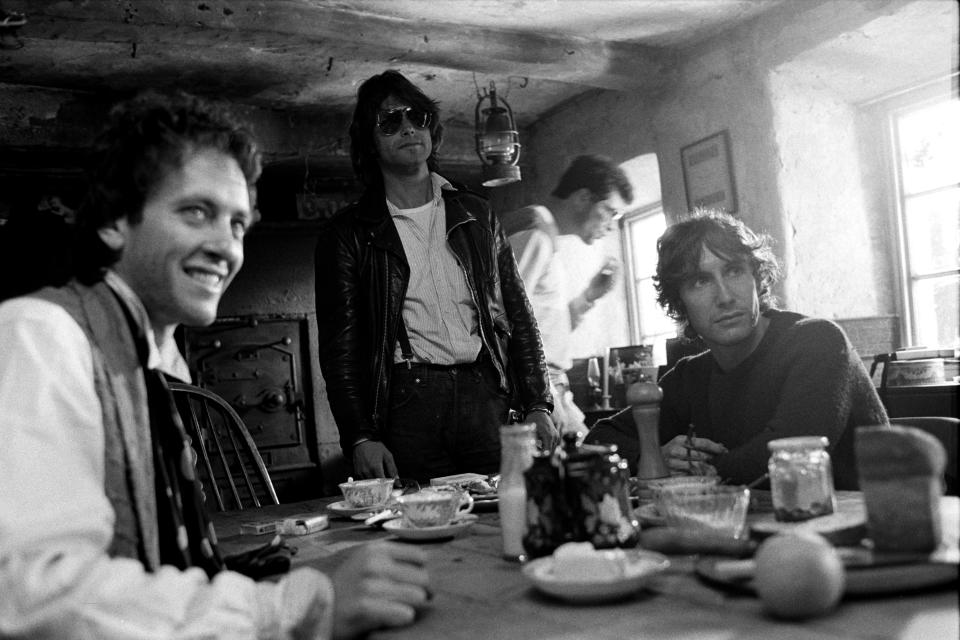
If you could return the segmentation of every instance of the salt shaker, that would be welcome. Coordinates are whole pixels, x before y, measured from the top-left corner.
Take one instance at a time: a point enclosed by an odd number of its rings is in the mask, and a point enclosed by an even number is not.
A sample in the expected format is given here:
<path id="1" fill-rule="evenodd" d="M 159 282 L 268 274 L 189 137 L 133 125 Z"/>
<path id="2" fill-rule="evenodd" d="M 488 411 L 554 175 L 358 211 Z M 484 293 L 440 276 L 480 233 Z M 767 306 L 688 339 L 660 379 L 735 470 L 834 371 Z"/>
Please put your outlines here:
<path id="1" fill-rule="evenodd" d="M 509 560 L 521 561 L 526 559 L 523 544 L 526 521 L 527 500 L 526 483 L 524 473 L 531 465 L 535 448 L 535 426 L 531 424 L 511 424 L 500 426 L 501 448 L 501 469 L 498 487 L 498 504 L 503 542 L 503 557 Z"/>

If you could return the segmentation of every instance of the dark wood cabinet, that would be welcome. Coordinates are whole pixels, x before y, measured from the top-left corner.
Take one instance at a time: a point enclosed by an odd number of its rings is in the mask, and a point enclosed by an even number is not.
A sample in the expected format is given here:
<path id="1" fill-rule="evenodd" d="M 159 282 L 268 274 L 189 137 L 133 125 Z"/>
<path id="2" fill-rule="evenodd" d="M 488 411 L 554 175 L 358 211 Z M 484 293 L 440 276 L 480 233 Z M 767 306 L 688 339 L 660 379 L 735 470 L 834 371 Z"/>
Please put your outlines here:
<path id="1" fill-rule="evenodd" d="M 958 410 L 958 396 L 960 396 L 960 383 L 952 382 L 938 384 L 909 386 L 898 386 L 879 389 L 879 393 L 890 417 L 942 416 L 960 418 Z"/>

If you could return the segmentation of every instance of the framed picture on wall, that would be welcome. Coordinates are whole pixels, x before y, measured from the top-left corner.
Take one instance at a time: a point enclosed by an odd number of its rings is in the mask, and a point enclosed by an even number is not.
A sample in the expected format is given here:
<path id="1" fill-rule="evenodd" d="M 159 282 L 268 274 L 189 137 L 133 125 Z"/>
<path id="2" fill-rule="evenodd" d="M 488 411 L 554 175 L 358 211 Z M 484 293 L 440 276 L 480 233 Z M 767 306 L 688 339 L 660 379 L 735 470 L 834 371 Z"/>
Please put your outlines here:
<path id="1" fill-rule="evenodd" d="M 700 207 L 723 209 L 728 213 L 735 213 L 738 209 L 728 130 L 723 130 L 680 149 L 687 204 L 690 210 Z"/>

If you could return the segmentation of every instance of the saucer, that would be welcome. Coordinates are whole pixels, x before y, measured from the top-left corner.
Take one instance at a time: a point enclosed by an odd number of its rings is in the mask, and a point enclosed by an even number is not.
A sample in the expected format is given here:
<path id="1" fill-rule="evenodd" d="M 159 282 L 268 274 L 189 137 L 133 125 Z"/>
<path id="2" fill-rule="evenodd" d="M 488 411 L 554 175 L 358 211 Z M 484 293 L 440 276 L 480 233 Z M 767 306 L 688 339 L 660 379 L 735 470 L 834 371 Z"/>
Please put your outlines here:
<path id="1" fill-rule="evenodd" d="M 416 541 L 434 540 L 455 537 L 469 530 L 479 517 L 473 514 L 464 514 L 456 518 L 449 524 L 440 526 L 417 528 L 413 528 L 405 526 L 402 518 L 387 521 L 383 523 L 383 529 L 398 536 L 402 539 Z"/>
<path id="2" fill-rule="evenodd" d="M 627 597 L 644 587 L 649 579 L 667 569 L 671 563 L 667 557 L 657 552 L 636 549 L 625 551 L 627 559 L 624 569 L 624 575 L 615 579 L 595 580 L 567 580 L 557 577 L 553 572 L 553 556 L 536 559 L 523 566 L 523 574 L 540 590 L 550 595 L 566 601 L 577 603 L 594 603 Z"/>
<path id="3" fill-rule="evenodd" d="M 382 510 L 385 505 L 377 505 L 366 507 L 352 507 L 345 501 L 339 501 L 327 505 L 326 509 L 330 512 L 338 516 L 347 517 L 362 513 L 369 514 Z"/>

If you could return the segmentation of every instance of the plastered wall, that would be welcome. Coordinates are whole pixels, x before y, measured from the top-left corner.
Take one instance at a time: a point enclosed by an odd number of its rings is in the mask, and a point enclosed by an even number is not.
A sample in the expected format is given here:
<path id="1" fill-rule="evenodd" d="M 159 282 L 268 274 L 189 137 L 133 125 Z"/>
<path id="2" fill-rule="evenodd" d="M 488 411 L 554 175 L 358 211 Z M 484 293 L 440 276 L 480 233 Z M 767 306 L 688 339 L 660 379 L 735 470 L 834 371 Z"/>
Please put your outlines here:
<path id="1" fill-rule="evenodd" d="M 739 215 L 750 227 L 771 234 L 784 266 L 784 279 L 777 291 L 782 306 L 812 315 L 836 319 L 889 318 L 898 313 L 892 212 L 887 173 L 876 156 L 883 153 L 883 140 L 877 134 L 879 123 L 860 105 L 849 102 L 823 86 L 809 66 L 794 63 L 783 51 L 800 50 L 803 25 L 757 22 L 721 41 L 707 43 L 681 57 L 677 84 L 657 96 L 604 92 L 580 98 L 533 129 L 527 143 L 538 184 L 526 187 L 533 192 L 543 191 L 562 169 L 565 159 L 577 153 L 602 151 L 620 161 L 650 152 L 658 155 L 664 209 L 669 219 L 687 211 L 680 148 L 722 130 L 729 130 Z"/>
<path id="2" fill-rule="evenodd" d="M 855 108 L 818 89 L 788 70 L 770 74 L 769 86 L 774 107 L 780 208 L 788 251 L 785 256 L 785 269 L 790 277 L 785 281 L 786 297 L 794 308 L 808 314 L 832 318 L 850 318 L 877 314 L 889 310 L 881 306 L 881 299 L 890 304 L 889 296 L 880 295 L 885 284 L 878 277 L 877 262 L 890 254 L 876 252 L 870 241 L 870 227 L 876 223 L 877 211 L 867 207 L 865 183 L 859 160 L 857 116 Z"/>

